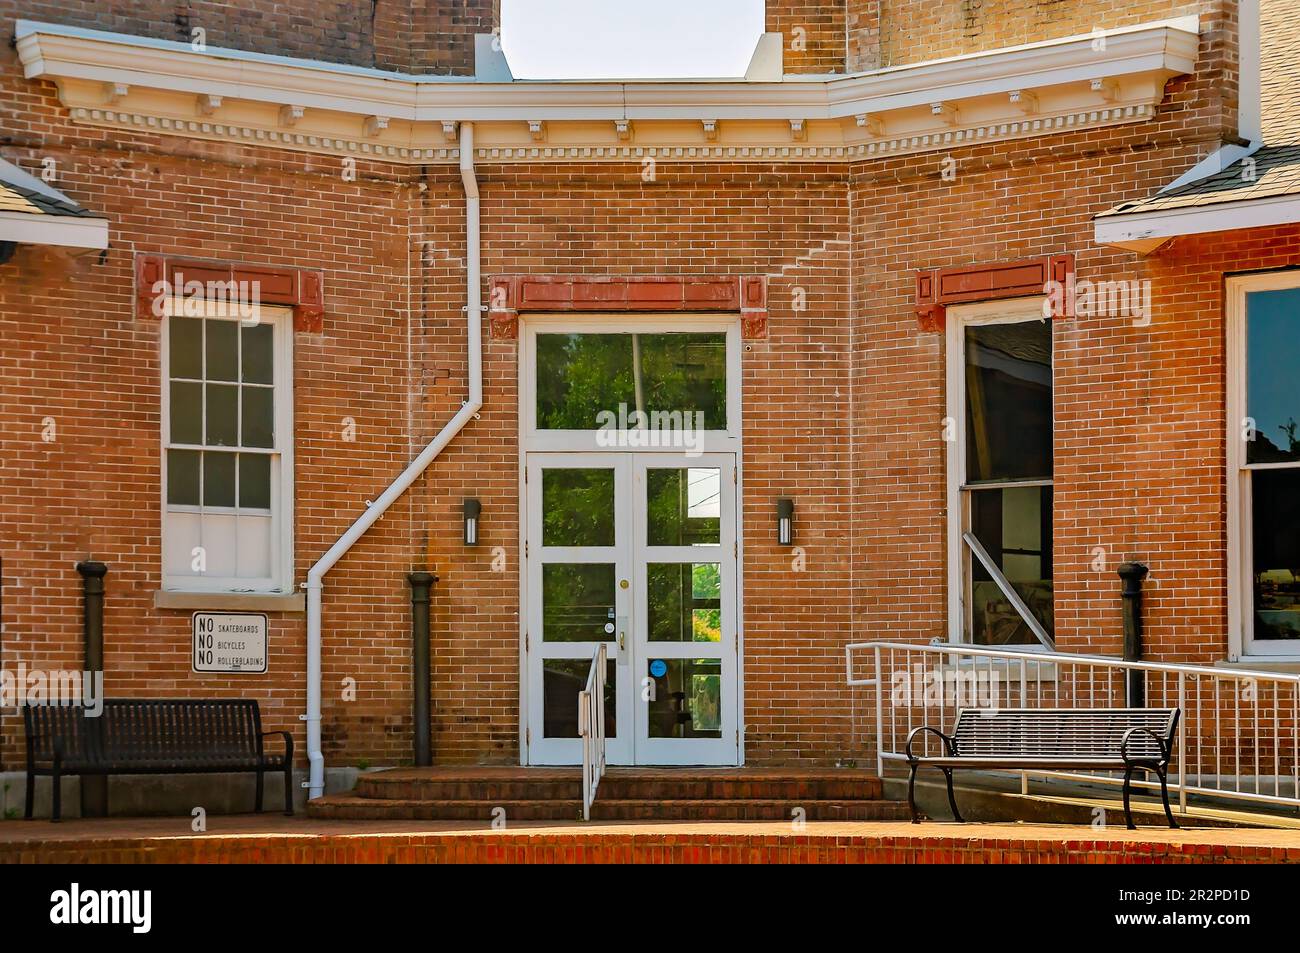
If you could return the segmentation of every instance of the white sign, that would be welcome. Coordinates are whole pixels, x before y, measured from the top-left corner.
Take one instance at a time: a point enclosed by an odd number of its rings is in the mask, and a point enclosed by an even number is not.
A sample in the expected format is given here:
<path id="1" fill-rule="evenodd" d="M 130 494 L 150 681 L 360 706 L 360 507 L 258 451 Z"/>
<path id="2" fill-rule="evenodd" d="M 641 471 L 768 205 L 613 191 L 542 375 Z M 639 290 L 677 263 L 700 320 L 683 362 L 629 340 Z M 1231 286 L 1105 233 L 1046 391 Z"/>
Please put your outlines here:
<path id="1" fill-rule="evenodd" d="M 194 612 L 192 619 L 192 639 L 193 643 L 192 670 L 197 673 L 265 673 L 267 669 L 267 615 L 259 613 L 226 613 Z"/>

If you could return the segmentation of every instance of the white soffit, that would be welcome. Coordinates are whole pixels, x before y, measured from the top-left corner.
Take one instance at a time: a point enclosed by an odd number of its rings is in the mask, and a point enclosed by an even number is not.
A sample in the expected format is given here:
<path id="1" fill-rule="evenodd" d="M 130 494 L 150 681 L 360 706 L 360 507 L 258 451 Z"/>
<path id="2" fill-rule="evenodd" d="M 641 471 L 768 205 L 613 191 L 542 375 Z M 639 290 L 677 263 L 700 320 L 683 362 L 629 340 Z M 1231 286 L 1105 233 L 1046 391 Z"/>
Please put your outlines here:
<path id="1" fill-rule="evenodd" d="M 1144 213 L 1108 215 L 1094 219 L 1095 240 L 1099 244 L 1117 247 L 1147 255 L 1175 237 L 1288 224 L 1300 222 L 1300 195 L 1282 195 L 1246 201 L 1152 211 Z"/>
<path id="2" fill-rule="evenodd" d="M 24 244 L 59 246 L 78 249 L 99 250 L 108 248 L 108 220 L 100 218 L 42 215 L 3 211 L 0 215 L 0 241 Z"/>
<path id="3" fill-rule="evenodd" d="M 211 139 L 406 161 L 454 161 L 459 153 L 445 132 L 450 122 L 475 121 L 478 155 L 486 159 L 624 159 L 655 155 L 673 159 L 796 158 L 852 160 L 1150 119 L 1169 78 L 1194 71 L 1200 22 L 1191 17 L 848 76 L 785 75 L 781 80 L 486 82 L 470 77 L 420 76 L 217 48 L 196 51 L 188 44 L 25 21 L 17 23 L 16 44 L 27 77 L 52 80 L 75 121 Z"/>

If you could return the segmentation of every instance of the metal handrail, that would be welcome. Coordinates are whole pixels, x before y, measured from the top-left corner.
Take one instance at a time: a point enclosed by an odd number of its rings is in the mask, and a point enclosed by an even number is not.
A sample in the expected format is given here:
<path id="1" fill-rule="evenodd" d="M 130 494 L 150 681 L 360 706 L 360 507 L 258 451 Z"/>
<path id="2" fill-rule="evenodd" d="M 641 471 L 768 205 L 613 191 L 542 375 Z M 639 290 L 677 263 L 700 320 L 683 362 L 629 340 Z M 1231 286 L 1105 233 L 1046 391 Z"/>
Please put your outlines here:
<path id="1" fill-rule="evenodd" d="M 591 807 L 595 800 L 597 789 L 605 771 L 606 763 L 605 707 L 604 701 L 607 666 L 607 649 L 605 643 L 600 643 L 595 651 L 584 690 L 579 693 L 578 702 L 579 733 L 582 739 L 583 751 L 583 820 L 589 820 Z"/>
<path id="2" fill-rule="evenodd" d="M 1186 814 L 1188 794 L 1233 798 L 1249 803 L 1300 806 L 1300 674 L 1177 663 L 1132 661 L 1106 656 L 942 643 L 928 644 L 877 640 L 846 645 L 846 684 L 874 690 L 876 768 L 883 776 L 887 762 L 906 760 L 903 739 L 919 725 L 946 726 L 960 708 L 1130 708 L 1128 672 L 1140 672 L 1147 691 L 1139 707 L 1182 709 L 1169 786 L 1178 792 L 1179 810 Z M 1028 793 L 1028 774 L 1119 784 L 1119 779 L 1101 772 L 1021 771 L 1021 793 Z"/>

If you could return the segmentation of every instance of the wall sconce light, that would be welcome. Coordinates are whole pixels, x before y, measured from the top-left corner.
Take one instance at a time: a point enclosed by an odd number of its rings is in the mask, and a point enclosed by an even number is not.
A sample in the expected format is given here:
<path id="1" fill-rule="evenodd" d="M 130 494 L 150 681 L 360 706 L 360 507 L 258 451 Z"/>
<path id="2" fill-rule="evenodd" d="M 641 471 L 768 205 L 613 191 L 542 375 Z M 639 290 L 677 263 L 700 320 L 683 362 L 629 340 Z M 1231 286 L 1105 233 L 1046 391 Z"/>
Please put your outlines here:
<path id="1" fill-rule="evenodd" d="M 778 498 L 776 502 L 777 518 L 777 540 L 779 545 L 788 546 L 793 545 L 793 521 L 794 505 L 792 500 L 788 498 Z"/>
<path id="2" fill-rule="evenodd" d="M 481 503 L 476 499 L 465 499 L 463 504 L 464 524 L 464 544 L 468 546 L 478 545 L 479 535 L 479 518 L 481 511 Z"/>

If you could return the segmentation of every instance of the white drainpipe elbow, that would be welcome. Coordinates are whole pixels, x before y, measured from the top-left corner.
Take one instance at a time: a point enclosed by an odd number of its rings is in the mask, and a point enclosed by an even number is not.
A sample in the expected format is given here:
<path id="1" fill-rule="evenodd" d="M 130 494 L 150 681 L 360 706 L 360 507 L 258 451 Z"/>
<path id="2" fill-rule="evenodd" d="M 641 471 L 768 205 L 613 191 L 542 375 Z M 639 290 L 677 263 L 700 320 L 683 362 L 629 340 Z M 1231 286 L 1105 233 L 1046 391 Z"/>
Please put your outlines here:
<path id="1" fill-rule="evenodd" d="M 306 709 L 305 717 L 309 768 L 308 789 L 310 799 L 321 797 L 325 788 L 325 763 L 321 743 L 322 680 L 322 594 L 324 577 L 350 549 L 409 488 L 468 422 L 476 416 L 482 405 L 481 299 L 480 276 L 480 199 L 473 158 L 473 123 L 463 122 L 460 126 L 460 169 L 466 195 L 466 261 L 467 399 L 460 410 L 393 482 L 361 515 L 329 550 L 309 570 L 305 587 L 307 596 Z"/>

